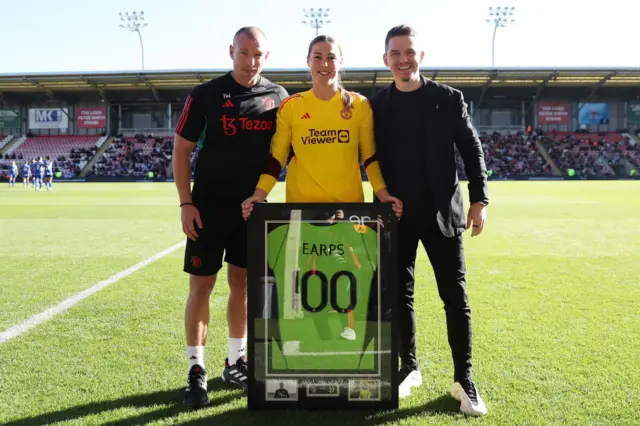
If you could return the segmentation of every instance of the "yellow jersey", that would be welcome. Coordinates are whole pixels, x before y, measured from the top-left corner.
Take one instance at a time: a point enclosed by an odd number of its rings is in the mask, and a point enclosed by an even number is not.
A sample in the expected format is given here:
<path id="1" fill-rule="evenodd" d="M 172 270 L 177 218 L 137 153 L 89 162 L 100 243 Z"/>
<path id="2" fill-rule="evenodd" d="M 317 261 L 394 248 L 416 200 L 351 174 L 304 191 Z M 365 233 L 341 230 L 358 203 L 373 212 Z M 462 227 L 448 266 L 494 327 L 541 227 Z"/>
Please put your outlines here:
<path id="1" fill-rule="evenodd" d="M 286 202 L 364 202 L 364 196 L 359 161 L 360 156 L 370 182 L 375 192 L 386 187 L 376 157 L 372 109 L 367 99 L 358 93 L 349 93 L 353 101 L 351 109 L 344 109 L 340 90 L 329 102 L 320 99 L 310 90 L 287 97 L 279 107 L 276 118 L 276 130 L 271 143 L 271 153 L 265 170 L 259 180 L 257 187 L 269 193 L 273 188 L 282 170 L 288 162 L 286 182 Z"/>

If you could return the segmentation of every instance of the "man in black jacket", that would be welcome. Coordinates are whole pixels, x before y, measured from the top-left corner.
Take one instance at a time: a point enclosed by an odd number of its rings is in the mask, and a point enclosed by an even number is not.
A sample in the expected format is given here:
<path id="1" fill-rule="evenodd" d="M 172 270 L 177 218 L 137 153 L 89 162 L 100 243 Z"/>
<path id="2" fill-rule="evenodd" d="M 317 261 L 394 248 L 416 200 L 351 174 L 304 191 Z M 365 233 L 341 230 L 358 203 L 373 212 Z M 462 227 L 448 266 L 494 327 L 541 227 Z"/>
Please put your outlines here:
<path id="1" fill-rule="evenodd" d="M 416 320 L 413 306 L 415 262 L 419 240 L 424 246 L 433 268 L 440 297 L 444 303 L 449 341 L 454 363 L 454 382 L 451 395 L 461 402 L 461 410 L 470 415 L 485 415 L 487 410 L 471 377 L 471 314 L 466 289 L 463 232 L 472 227 L 472 238 L 482 232 L 486 216 L 485 207 L 488 203 L 487 174 L 481 143 L 467 113 L 467 106 L 460 91 L 424 78 L 418 71 L 424 56 L 414 30 L 407 26 L 397 26 L 388 32 L 385 42 L 384 63 L 392 72 L 395 82 L 378 92 L 371 99 L 374 116 L 377 157 L 389 191 L 403 201 L 404 209 L 398 230 L 398 284 L 400 288 L 400 303 L 398 315 L 400 328 L 400 352 L 402 364 L 400 371 L 400 397 L 409 396 L 412 387 L 421 385 L 422 379 L 416 357 Z M 456 168 L 456 148 L 462 158 L 467 176 L 471 205 L 465 221 L 463 198 Z"/>

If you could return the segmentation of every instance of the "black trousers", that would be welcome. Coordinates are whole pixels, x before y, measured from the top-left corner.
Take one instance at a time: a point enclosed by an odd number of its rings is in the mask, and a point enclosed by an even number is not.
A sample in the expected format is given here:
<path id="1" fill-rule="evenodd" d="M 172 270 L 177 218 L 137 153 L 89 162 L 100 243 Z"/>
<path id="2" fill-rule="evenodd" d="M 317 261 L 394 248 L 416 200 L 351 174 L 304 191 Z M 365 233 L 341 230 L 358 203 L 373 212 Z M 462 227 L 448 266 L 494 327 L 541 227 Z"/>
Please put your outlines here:
<path id="1" fill-rule="evenodd" d="M 454 367 L 454 380 L 471 377 L 472 340 L 471 313 L 466 290 L 466 271 L 462 236 L 451 238 L 443 236 L 434 218 L 433 223 L 419 225 L 414 221 L 402 219 L 398 225 L 398 264 L 399 306 L 398 313 L 400 333 L 400 355 L 402 364 L 418 369 L 416 354 L 416 315 L 414 309 L 415 265 L 418 245 L 420 241 L 426 251 L 433 269 L 440 298 L 444 304 L 449 344 L 452 352 Z"/>

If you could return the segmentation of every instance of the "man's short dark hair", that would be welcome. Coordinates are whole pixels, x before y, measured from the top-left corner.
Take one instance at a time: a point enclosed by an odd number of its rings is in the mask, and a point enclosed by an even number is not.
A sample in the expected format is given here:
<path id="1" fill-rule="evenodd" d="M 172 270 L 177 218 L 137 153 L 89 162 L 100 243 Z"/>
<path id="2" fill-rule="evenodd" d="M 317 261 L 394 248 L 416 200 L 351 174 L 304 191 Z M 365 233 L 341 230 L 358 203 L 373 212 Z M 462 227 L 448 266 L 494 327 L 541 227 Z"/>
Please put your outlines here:
<path id="1" fill-rule="evenodd" d="M 266 40 L 266 36 L 262 30 L 257 27 L 253 26 L 247 26 L 239 29 L 235 34 L 233 38 L 233 44 L 235 45 L 236 40 L 240 35 L 244 34 L 253 39 L 253 40 L 257 40 L 260 38 Z"/>
<path id="2" fill-rule="evenodd" d="M 386 36 L 385 41 L 385 53 L 388 49 L 389 42 L 393 37 L 400 36 L 404 36 L 417 37 L 417 32 L 411 27 L 407 25 L 398 25 L 389 30 Z"/>

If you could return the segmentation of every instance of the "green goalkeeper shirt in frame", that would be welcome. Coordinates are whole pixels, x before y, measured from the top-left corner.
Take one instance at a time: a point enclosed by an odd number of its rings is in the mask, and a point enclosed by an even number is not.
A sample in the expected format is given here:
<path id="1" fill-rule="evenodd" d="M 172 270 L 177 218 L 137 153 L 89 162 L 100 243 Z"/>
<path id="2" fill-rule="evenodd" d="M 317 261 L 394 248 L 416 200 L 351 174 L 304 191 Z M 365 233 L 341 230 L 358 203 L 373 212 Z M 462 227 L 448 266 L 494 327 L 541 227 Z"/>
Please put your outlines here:
<path id="1" fill-rule="evenodd" d="M 273 347 L 273 366 L 277 369 L 285 368 L 282 355 L 287 358 L 286 370 L 332 370 L 355 370 L 359 368 L 371 369 L 374 365 L 373 355 L 368 355 L 360 361 L 367 326 L 368 312 L 372 292 L 378 292 L 376 275 L 378 264 L 378 232 L 370 227 L 342 221 L 332 224 L 326 223 L 298 223 L 282 225 L 269 232 L 267 238 L 267 262 L 275 276 L 275 284 L 277 296 L 279 335 L 282 345 Z M 347 340 L 340 335 L 349 323 L 348 315 L 352 315 L 352 324 L 356 336 L 355 340 Z"/>

